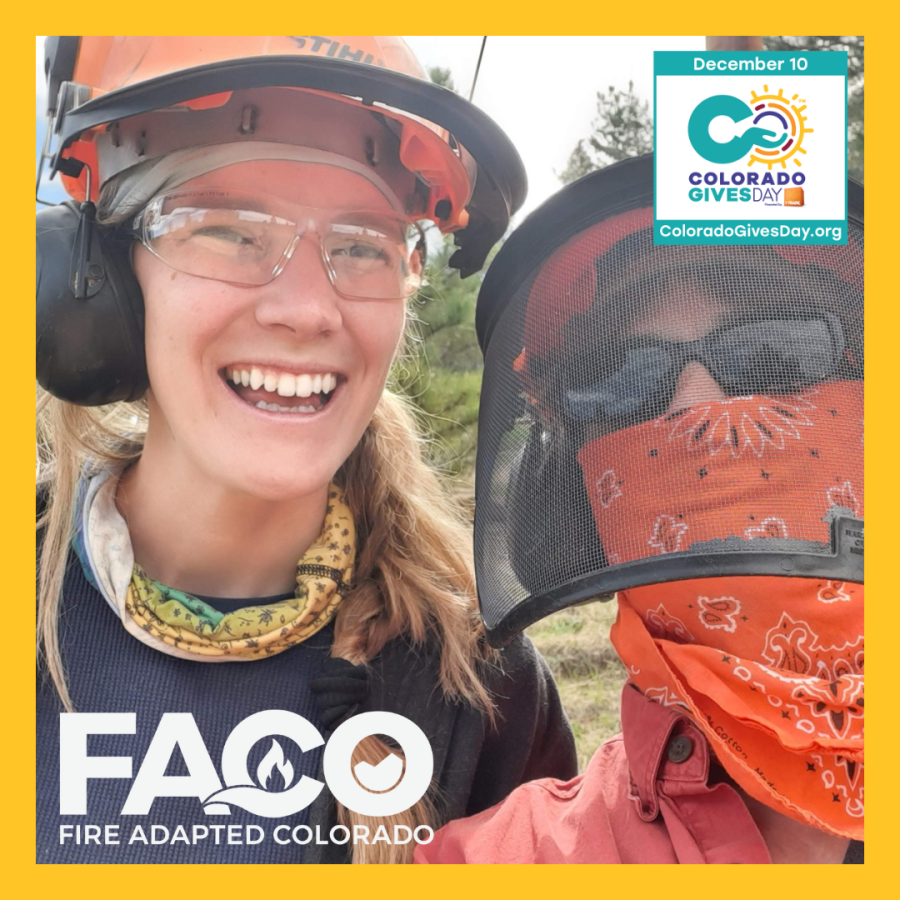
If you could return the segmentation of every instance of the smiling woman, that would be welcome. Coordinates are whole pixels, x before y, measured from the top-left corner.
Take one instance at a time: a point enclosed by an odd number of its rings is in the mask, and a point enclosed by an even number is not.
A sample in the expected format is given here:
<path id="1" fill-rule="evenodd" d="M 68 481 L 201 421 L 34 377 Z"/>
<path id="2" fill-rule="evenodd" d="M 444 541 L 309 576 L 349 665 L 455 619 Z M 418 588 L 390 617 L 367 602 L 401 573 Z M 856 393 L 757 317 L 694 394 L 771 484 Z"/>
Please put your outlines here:
<path id="1" fill-rule="evenodd" d="M 159 750 L 168 713 L 187 713 L 214 747 L 243 720 L 269 709 L 301 715 L 325 735 L 355 712 L 385 710 L 417 722 L 430 741 L 436 762 L 431 790 L 406 812 L 367 820 L 325 793 L 283 822 L 292 829 L 380 826 L 432 827 L 493 805 L 524 779 L 575 774 L 573 739 L 547 669 L 525 638 L 498 654 L 487 648 L 475 610 L 469 536 L 432 471 L 424 464 L 411 411 L 384 386 L 404 336 L 407 302 L 421 282 L 425 249 L 421 221 L 457 235 L 459 268 L 475 272 L 525 195 L 521 163 L 500 129 L 462 99 L 428 82 L 406 46 L 397 38 L 395 37 L 59 38 L 48 41 L 50 97 L 60 143 L 52 162 L 74 200 L 38 215 L 39 644 L 42 656 L 38 695 L 38 860 L 45 862 L 406 862 L 411 844 L 301 844 L 268 840 L 242 845 L 103 845 L 62 840 L 59 712 L 129 713 L 133 732 L 92 736 L 91 757 L 144 756 L 142 771 L 159 766 L 153 822 L 170 830 L 206 822 L 210 773 L 185 738 Z M 87 786 L 91 822 L 117 823 L 130 785 L 109 766 L 109 780 Z M 295 779 L 321 776 L 321 747 L 298 753 L 290 740 L 280 740 Z M 357 744 L 352 763 L 376 767 L 392 750 L 374 735 Z M 259 771 L 274 739 L 268 735 L 249 750 L 247 771 Z M 254 824 L 254 816 L 234 807 L 229 823 Z"/>
<path id="2" fill-rule="evenodd" d="M 400 238 L 410 221 L 394 212 L 401 205 L 394 191 L 340 165 L 263 159 L 224 166 L 181 185 L 175 198 L 163 194 L 140 213 L 142 246 L 137 246 L 132 263 L 144 296 L 146 360 L 151 389 L 147 399 L 150 417 L 146 448 L 157 447 L 156 430 L 176 440 L 160 442 L 161 468 L 171 473 L 185 470 L 178 461 L 187 452 L 196 463 L 189 476 L 192 488 L 211 480 L 243 494 L 263 495 L 297 510 L 311 494 L 324 510 L 324 488 L 361 439 L 374 413 L 403 333 L 406 297 L 411 293 L 404 271 L 421 268 L 415 249 Z M 290 533 L 267 512 L 264 528 L 278 533 L 286 555 L 294 554 Z M 106 212 L 101 194 L 101 220 L 119 218 L 113 210 Z M 288 568 L 272 591 L 284 590 Z M 280 186 L 280 197 L 268 194 L 274 184 Z"/>

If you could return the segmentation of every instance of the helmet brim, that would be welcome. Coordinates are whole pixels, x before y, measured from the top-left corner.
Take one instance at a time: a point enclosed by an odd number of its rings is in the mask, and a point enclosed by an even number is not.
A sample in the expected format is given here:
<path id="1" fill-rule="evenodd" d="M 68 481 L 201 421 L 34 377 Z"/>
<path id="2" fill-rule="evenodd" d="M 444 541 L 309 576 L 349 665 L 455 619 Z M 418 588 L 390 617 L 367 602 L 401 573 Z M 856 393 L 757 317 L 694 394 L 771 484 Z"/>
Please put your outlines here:
<path id="1" fill-rule="evenodd" d="M 508 137 L 484 112 L 457 94 L 438 85 L 387 69 L 344 60 L 285 55 L 236 59 L 199 66 L 147 80 L 112 91 L 65 112 L 58 123 L 59 147 L 53 166 L 57 169 L 64 151 L 85 132 L 108 123 L 221 92 L 260 87 L 298 87 L 358 98 L 366 105 L 380 104 L 420 117 L 444 128 L 474 157 L 479 171 L 468 207 L 469 225 L 454 234 L 459 249 L 449 263 L 465 276 L 480 270 L 491 248 L 505 233 L 511 216 L 522 206 L 528 186 L 523 162 Z"/>

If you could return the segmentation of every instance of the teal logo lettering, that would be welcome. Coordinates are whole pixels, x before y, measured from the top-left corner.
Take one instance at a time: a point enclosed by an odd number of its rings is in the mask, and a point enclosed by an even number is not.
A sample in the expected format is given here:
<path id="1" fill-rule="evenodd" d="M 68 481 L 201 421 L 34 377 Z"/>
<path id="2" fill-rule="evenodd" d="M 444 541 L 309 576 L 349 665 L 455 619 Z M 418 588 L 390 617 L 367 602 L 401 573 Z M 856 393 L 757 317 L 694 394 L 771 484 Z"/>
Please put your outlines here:
<path id="1" fill-rule="evenodd" d="M 748 104 L 738 98 L 727 95 L 717 95 L 704 100 L 693 110 L 688 125 L 688 134 L 691 145 L 698 154 L 708 161 L 717 164 L 727 164 L 735 162 L 743 158 L 755 147 L 774 150 L 780 147 L 787 137 L 787 131 L 775 138 L 776 132 L 755 125 L 729 141 L 724 143 L 713 140 L 709 132 L 709 126 L 714 119 L 724 115 L 737 124 L 752 116 L 754 112 Z"/>

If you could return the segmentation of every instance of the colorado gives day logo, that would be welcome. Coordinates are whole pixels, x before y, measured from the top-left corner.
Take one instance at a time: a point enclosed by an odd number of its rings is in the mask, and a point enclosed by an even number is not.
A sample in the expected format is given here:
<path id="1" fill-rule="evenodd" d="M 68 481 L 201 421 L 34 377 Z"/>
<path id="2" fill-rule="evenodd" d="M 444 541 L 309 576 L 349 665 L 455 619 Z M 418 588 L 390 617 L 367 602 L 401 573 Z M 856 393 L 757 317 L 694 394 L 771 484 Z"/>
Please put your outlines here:
<path id="1" fill-rule="evenodd" d="M 655 244 L 846 244 L 846 53 L 720 53 L 656 52 L 655 57 Z"/>
<path id="2" fill-rule="evenodd" d="M 759 96 L 753 90 L 751 104 L 729 95 L 716 95 L 700 102 L 692 113 L 688 123 L 688 134 L 691 145 L 697 153 L 710 162 L 724 164 L 736 162 L 750 154 L 749 166 L 761 162 L 771 170 L 777 162 L 786 169 L 788 159 L 792 158 L 795 165 L 802 166 L 802 161 L 794 155 L 807 152 L 802 146 L 804 136 L 814 130 L 807 125 L 808 117 L 801 115 L 807 107 L 796 93 L 790 100 L 801 102 L 801 106 L 794 105 L 784 97 L 782 88 L 774 95 L 768 93 L 769 85 L 763 85 L 764 95 Z M 710 123 L 719 116 L 725 116 L 737 124 L 752 116 L 752 125 L 740 135 L 722 144 L 710 137 Z"/>

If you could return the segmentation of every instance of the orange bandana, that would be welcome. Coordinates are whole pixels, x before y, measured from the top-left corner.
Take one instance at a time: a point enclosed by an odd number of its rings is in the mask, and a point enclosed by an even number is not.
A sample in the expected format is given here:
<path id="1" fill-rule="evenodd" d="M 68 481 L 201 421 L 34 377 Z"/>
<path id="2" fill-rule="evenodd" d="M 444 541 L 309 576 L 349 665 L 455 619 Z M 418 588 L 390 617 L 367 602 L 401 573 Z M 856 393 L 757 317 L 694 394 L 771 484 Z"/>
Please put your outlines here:
<path id="1" fill-rule="evenodd" d="M 777 577 L 738 577 L 686 581 L 629 590 L 618 594 L 619 616 L 610 636 L 632 679 L 645 695 L 663 704 L 685 707 L 707 736 L 716 755 L 730 776 L 751 796 L 792 817 L 835 834 L 862 841 L 864 820 L 863 791 L 863 619 L 864 591 L 862 585 Z"/>
<path id="2" fill-rule="evenodd" d="M 751 796 L 800 821 L 846 837 L 863 839 L 864 586 L 801 578 L 759 576 L 700 579 L 642 587 L 618 593 L 619 616 L 610 636 L 634 683 L 656 702 L 684 707 L 705 733 L 726 771 Z M 711 403 L 601 437 L 584 446 L 579 456 L 602 544 L 611 564 L 687 549 L 695 543 L 736 535 L 746 539 L 829 541 L 829 518 L 836 509 L 862 517 L 862 383 L 843 381 L 790 397 L 746 397 Z"/>
<path id="3" fill-rule="evenodd" d="M 735 535 L 745 539 L 796 539 L 831 544 L 829 514 L 838 506 L 844 513 L 863 518 L 863 382 L 836 382 L 790 396 L 749 396 L 705 403 L 600 437 L 582 447 L 578 456 L 603 548 L 610 565 L 654 555 L 687 550 L 694 544 Z"/>

